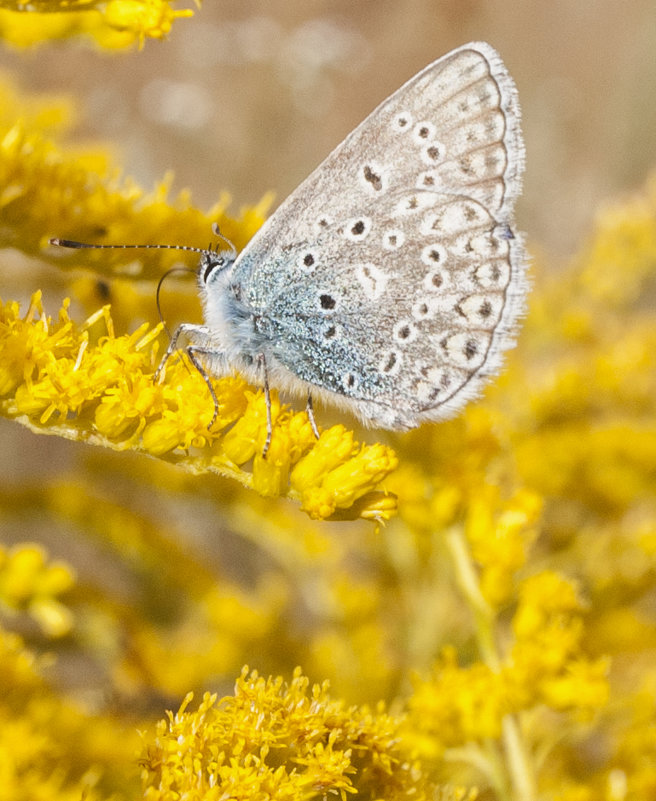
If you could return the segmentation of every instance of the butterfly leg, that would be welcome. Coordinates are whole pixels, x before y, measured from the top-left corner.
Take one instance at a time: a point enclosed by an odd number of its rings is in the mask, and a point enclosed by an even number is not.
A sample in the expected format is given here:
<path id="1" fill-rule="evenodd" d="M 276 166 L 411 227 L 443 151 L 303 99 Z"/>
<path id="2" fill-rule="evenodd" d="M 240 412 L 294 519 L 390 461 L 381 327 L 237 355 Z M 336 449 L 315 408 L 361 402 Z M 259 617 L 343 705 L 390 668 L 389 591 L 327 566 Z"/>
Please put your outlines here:
<path id="1" fill-rule="evenodd" d="M 191 362 L 202 377 L 208 388 L 214 404 L 214 411 L 213 416 L 207 428 L 211 430 L 219 414 L 219 402 L 210 378 L 198 358 L 198 355 L 212 355 L 212 352 L 190 346 L 187 346 L 186 352 Z"/>
<path id="2" fill-rule="evenodd" d="M 166 369 L 166 365 L 173 354 L 182 348 L 179 344 L 180 339 L 189 343 L 195 341 L 208 341 L 210 334 L 209 330 L 205 327 L 191 324 L 181 324 L 175 331 L 172 336 L 168 347 L 166 351 L 163 355 L 157 368 L 154 374 L 154 380 L 157 384 L 162 381 L 165 375 Z"/>
<path id="3" fill-rule="evenodd" d="M 153 379 L 156 384 L 161 382 L 164 379 L 166 371 L 166 365 L 171 356 L 178 348 L 178 340 L 184 331 L 180 330 L 184 327 L 182 326 L 176 330 L 170 340 L 169 346 L 163 355 L 154 374 Z"/>
<path id="4" fill-rule="evenodd" d="M 205 327 L 188 324 L 181 324 L 171 337 L 171 341 L 154 374 L 154 380 L 157 384 L 163 380 L 167 363 L 173 353 L 181 349 L 179 343 L 180 339 L 207 341 L 209 337 L 209 332 Z M 189 343 L 184 349 L 194 367 L 202 377 L 208 388 L 214 404 L 214 413 L 211 421 L 208 426 L 208 430 L 212 428 L 219 414 L 219 402 L 210 378 L 198 357 L 204 355 L 211 357 L 216 357 L 217 351 L 195 345 Z"/>
<path id="5" fill-rule="evenodd" d="M 272 414 L 270 390 L 266 365 L 264 354 L 259 354 L 258 359 L 259 365 L 262 369 L 266 410 L 267 433 L 262 452 L 262 458 L 265 459 L 267 455 L 271 442 L 272 436 Z"/>
<path id="6" fill-rule="evenodd" d="M 306 413 L 312 429 L 314 436 L 318 440 L 320 436 L 314 415 L 312 397 L 311 393 L 308 393 L 306 407 Z"/>

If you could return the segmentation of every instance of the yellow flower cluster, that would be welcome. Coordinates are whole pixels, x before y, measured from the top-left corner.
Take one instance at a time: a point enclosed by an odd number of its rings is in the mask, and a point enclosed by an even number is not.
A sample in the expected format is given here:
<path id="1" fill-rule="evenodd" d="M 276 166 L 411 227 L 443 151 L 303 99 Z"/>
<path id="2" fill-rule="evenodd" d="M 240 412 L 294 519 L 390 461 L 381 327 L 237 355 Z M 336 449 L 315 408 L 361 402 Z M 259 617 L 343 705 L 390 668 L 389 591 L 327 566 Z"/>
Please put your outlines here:
<path id="1" fill-rule="evenodd" d="M 504 717 L 543 704 L 555 710 L 587 714 L 604 706 L 608 697 L 607 660 L 592 660 L 586 657 L 582 645 L 583 623 L 581 604 L 577 599 L 572 585 L 554 573 L 546 572 L 527 579 L 520 585 L 520 601 L 512 622 L 515 640 L 509 644 L 500 664 L 493 666 L 479 662 L 467 667 L 459 667 L 454 649 L 448 648 L 438 662 L 432 680 L 416 682 L 415 691 L 410 701 L 412 732 L 426 735 L 432 751 L 502 736 Z"/>
<path id="2" fill-rule="evenodd" d="M 488 485 L 478 486 L 474 496 L 469 499 L 466 512 L 464 530 L 473 558 L 481 568 L 480 589 L 485 601 L 496 609 L 510 601 L 515 594 L 514 575 L 525 564 L 530 547 L 536 535 L 535 529 L 542 504 L 541 498 L 537 494 L 527 490 L 518 491 L 516 496 L 504 503 L 500 500 L 498 488 Z"/>
<path id="3" fill-rule="evenodd" d="M 47 248 L 48 239 L 56 235 L 86 241 L 122 243 L 143 242 L 144 230 L 154 242 L 205 246 L 213 223 L 218 224 L 223 234 L 239 248 L 243 247 L 263 222 L 272 199 L 269 195 L 257 205 L 243 209 L 238 220 L 225 213 L 231 199 L 226 193 L 205 213 L 193 206 L 188 192 L 182 192 L 171 203 L 167 198 L 171 177 L 162 181 L 152 193 L 146 193 L 130 179 L 120 177 L 120 171 L 111 165 L 105 150 L 63 149 L 52 137 L 62 135 L 72 114 L 70 103 L 60 99 L 22 98 L 9 82 L 0 85 L 0 208 L 2 215 L 0 246 L 17 248 L 29 255 L 47 259 L 61 268 L 71 269 L 90 266 L 87 252 Z M 156 279 L 180 257 L 174 250 L 140 251 L 139 260 L 126 267 L 124 252 L 110 250 L 95 259 L 95 272 L 105 278 Z"/>
<path id="4" fill-rule="evenodd" d="M 214 406 L 202 377 L 184 362 L 168 363 L 165 382 L 153 382 L 161 326 L 140 325 L 131 335 L 116 336 L 108 305 L 93 313 L 80 328 L 73 323 L 64 304 L 56 324 L 44 316 L 38 293 L 22 319 L 16 304 L 9 301 L 0 313 L 0 391 L 3 413 L 36 429 L 117 449 L 135 448 L 176 462 L 193 471 L 211 470 L 237 478 L 266 496 L 288 495 L 298 499 L 311 517 L 343 516 L 385 520 L 395 512 L 395 499 L 376 488 L 397 464 L 392 450 L 384 446 L 361 447 L 343 426 L 332 427 L 317 443 L 305 414 L 293 414 L 274 399 L 272 410 L 274 433 L 267 458 L 261 457 L 267 432 L 264 397 L 250 390 L 241 379 L 231 376 L 215 384 L 220 413 L 209 432 Z M 151 198 L 130 183 L 114 180 L 103 156 L 86 160 L 62 154 L 45 134 L 58 120 L 47 104 L 23 103 L 6 87 L 6 99 L 31 122 L 29 134 L 24 123 L 9 122 L 10 110 L 5 108 L 5 132 L 0 145 L 4 245 L 19 245 L 28 253 L 41 252 L 45 232 L 59 232 L 82 240 L 92 238 L 92 230 L 101 230 L 114 242 L 139 241 L 141 228 L 158 240 L 193 242 L 205 237 L 213 218 L 227 237 L 241 247 L 260 225 L 271 198 L 265 198 L 259 206 L 244 210 L 239 222 L 225 215 L 227 196 L 205 214 L 193 208 L 184 194 L 173 205 L 166 203 L 166 181 Z M 157 278 L 176 256 L 169 251 L 146 251 L 127 280 L 113 280 L 123 267 L 117 251 L 104 251 L 103 269 L 120 316 L 143 316 L 144 304 L 130 289 L 134 279 Z M 52 253 L 50 258 L 69 268 L 84 264 L 85 253 Z M 76 289 L 92 305 L 97 279 L 80 279 Z M 94 333 L 102 321 L 106 332 Z"/>
<path id="5" fill-rule="evenodd" d="M 39 674 L 44 668 L 43 664 L 19 637 L 0 628 L 0 673 L 3 678 L 0 688 L 0 751 L 2 755 L 2 796 L 8 799 L 57 799 L 61 801 L 79 801 L 80 797 L 92 801 L 102 801 L 118 791 L 136 797 L 135 769 L 128 769 L 108 779 L 105 768 L 122 763 L 129 766 L 139 742 L 137 731 L 128 728 L 123 732 L 109 717 L 94 718 L 52 690 Z M 70 751 L 64 756 L 61 749 L 64 742 Z"/>
<path id="6" fill-rule="evenodd" d="M 48 636 L 57 637 L 68 633 L 72 624 L 72 616 L 70 610 L 57 597 L 71 588 L 74 578 L 69 567 L 61 562 L 47 563 L 44 549 L 36 544 L 22 544 L 9 549 L 0 546 L 0 602 L 6 609 L 18 611 L 25 610 L 33 617 Z"/>
<path id="7" fill-rule="evenodd" d="M 32 46 L 43 41 L 80 36 L 88 37 L 105 49 L 125 48 L 136 41 L 142 46 L 146 38 L 163 39 L 170 33 L 174 20 L 193 16 L 192 9 L 174 9 L 170 0 L 28 0 L 3 0 L 0 10 L 0 34 L 4 40 L 18 47 Z"/>
<path id="8" fill-rule="evenodd" d="M 525 579 L 519 587 L 519 601 L 512 624 L 515 639 L 510 654 L 510 668 L 508 672 L 514 704 L 529 705 L 543 703 L 557 710 L 573 710 L 585 714 L 604 705 L 608 697 L 607 671 L 609 666 L 607 658 L 589 659 L 583 648 L 584 621 L 582 605 L 571 582 L 552 572 L 547 571 Z"/>
<path id="9" fill-rule="evenodd" d="M 206 694 L 196 712 L 186 711 L 193 697 L 189 694 L 177 713 L 159 724 L 154 740 L 145 746 L 141 761 L 145 796 L 150 801 L 173 801 L 180 798 L 295 799 L 364 797 L 371 799 L 384 798 L 394 801 L 403 799 L 464 798 L 462 791 L 441 792 L 430 784 L 400 737 L 400 720 L 385 713 L 382 708 L 374 710 L 345 706 L 343 702 L 329 698 L 327 684 L 310 687 L 308 679 L 297 668 L 288 686 L 280 679 L 265 679 L 245 668 L 236 684 L 234 695 L 217 700 L 217 695 Z"/>
<path id="10" fill-rule="evenodd" d="M 360 446 L 343 426 L 333 426 L 316 441 L 305 412 L 296 415 L 273 401 L 273 436 L 268 454 L 262 453 L 268 427 L 263 393 L 253 393 L 241 379 L 230 377 L 215 383 L 220 412 L 208 431 L 215 408 L 202 377 L 181 360 L 168 366 L 163 382 L 154 381 L 160 327 L 140 326 L 133 334 L 116 337 L 108 308 L 101 309 L 79 329 L 71 320 L 65 303 L 56 322 L 44 315 L 39 292 L 22 318 L 14 301 L 0 307 L 0 411 L 34 429 L 117 449 L 133 448 L 174 462 L 192 471 L 210 470 L 236 478 L 265 496 L 289 495 L 298 499 L 311 517 L 328 518 L 338 510 L 345 512 L 360 502 L 352 514 L 383 520 L 394 512 L 394 499 L 374 489 L 397 464 L 392 450 L 383 446 Z M 102 322 L 106 331 L 90 341 L 94 324 Z M 241 466 L 252 462 L 252 473 Z"/>

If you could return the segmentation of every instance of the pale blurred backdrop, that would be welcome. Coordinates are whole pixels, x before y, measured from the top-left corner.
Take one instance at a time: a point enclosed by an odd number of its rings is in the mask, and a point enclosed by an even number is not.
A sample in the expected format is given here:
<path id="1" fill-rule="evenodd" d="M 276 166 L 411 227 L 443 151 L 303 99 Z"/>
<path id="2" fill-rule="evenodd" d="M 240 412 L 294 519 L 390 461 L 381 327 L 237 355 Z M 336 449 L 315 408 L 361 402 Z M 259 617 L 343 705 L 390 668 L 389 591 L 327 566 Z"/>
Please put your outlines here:
<path id="1" fill-rule="evenodd" d="M 527 147 L 526 189 L 517 215 L 530 245 L 556 259 L 575 251 L 599 206 L 619 193 L 639 187 L 656 161 L 656 6 L 653 0 L 554 0 L 550 2 L 498 0 L 239 0 L 206 0 L 193 19 L 177 21 L 167 42 L 147 41 L 142 51 L 107 54 L 68 42 L 23 52 L 1 51 L 0 67 L 13 72 L 25 89 L 71 93 L 78 99 L 80 118 L 76 131 L 81 140 L 110 141 L 124 170 L 147 188 L 171 169 L 175 174 L 174 188 L 189 187 L 197 203 L 206 208 L 226 189 L 238 204 L 256 201 L 271 188 L 280 202 L 363 117 L 414 73 L 454 47 L 471 40 L 484 39 L 499 50 L 519 88 Z"/>

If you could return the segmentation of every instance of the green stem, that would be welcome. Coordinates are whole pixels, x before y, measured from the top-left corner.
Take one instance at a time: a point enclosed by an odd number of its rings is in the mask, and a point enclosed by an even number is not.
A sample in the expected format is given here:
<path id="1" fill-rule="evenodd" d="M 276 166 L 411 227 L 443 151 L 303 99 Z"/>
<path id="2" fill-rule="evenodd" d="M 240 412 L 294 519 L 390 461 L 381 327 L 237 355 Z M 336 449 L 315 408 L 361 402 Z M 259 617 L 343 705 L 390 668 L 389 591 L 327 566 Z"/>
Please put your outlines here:
<path id="1" fill-rule="evenodd" d="M 461 528 L 453 525 L 446 533 L 446 542 L 454 562 L 456 579 L 471 608 L 475 618 L 475 628 L 478 645 L 484 662 L 494 671 L 498 671 L 500 667 L 500 661 L 494 635 L 494 627 L 495 619 L 494 612 L 481 593 L 477 572 L 470 553 L 469 548 Z"/>
<path id="2" fill-rule="evenodd" d="M 529 759 L 521 732 L 517 715 L 506 715 L 502 722 L 502 737 L 513 789 L 513 798 L 519 801 L 534 801 L 537 797 L 537 791 L 535 777 Z"/>
<path id="3" fill-rule="evenodd" d="M 473 561 L 469 547 L 461 527 L 453 526 L 446 532 L 446 542 L 453 560 L 456 579 L 474 615 L 477 642 L 482 659 L 495 673 L 500 671 L 502 662 L 496 642 L 495 631 L 496 618 L 494 610 L 487 602 L 481 592 L 477 569 Z M 497 750 L 488 748 L 486 756 L 491 768 L 490 775 L 498 797 L 504 801 L 535 801 L 537 795 L 535 778 L 516 715 L 506 715 L 502 721 L 502 740 L 505 757 L 505 771 L 500 764 L 501 760 Z"/>

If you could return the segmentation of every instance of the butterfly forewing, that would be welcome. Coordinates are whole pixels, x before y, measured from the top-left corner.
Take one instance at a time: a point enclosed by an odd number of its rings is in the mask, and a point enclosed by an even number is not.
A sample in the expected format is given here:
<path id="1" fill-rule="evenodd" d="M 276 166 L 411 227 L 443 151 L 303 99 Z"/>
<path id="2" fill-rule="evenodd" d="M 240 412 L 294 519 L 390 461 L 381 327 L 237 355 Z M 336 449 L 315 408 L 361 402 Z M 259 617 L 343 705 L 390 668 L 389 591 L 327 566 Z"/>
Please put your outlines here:
<path id="1" fill-rule="evenodd" d="M 499 57 L 490 46 L 478 42 L 459 49 L 430 65 L 379 106 L 285 201 L 238 258 L 231 278 L 243 303 L 257 316 L 258 332 L 267 347 L 266 360 L 281 365 L 304 382 L 352 401 L 355 412 L 370 423 L 394 429 L 416 425 L 423 420 L 445 418 L 478 391 L 483 380 L 498 369 L 503 350 L 512 344 L 512 330 L 522 306 L 525 289 L 523 248 L 513 229 L 513 205 L 520 188 L 523 152 L 515 87 Z"/>

